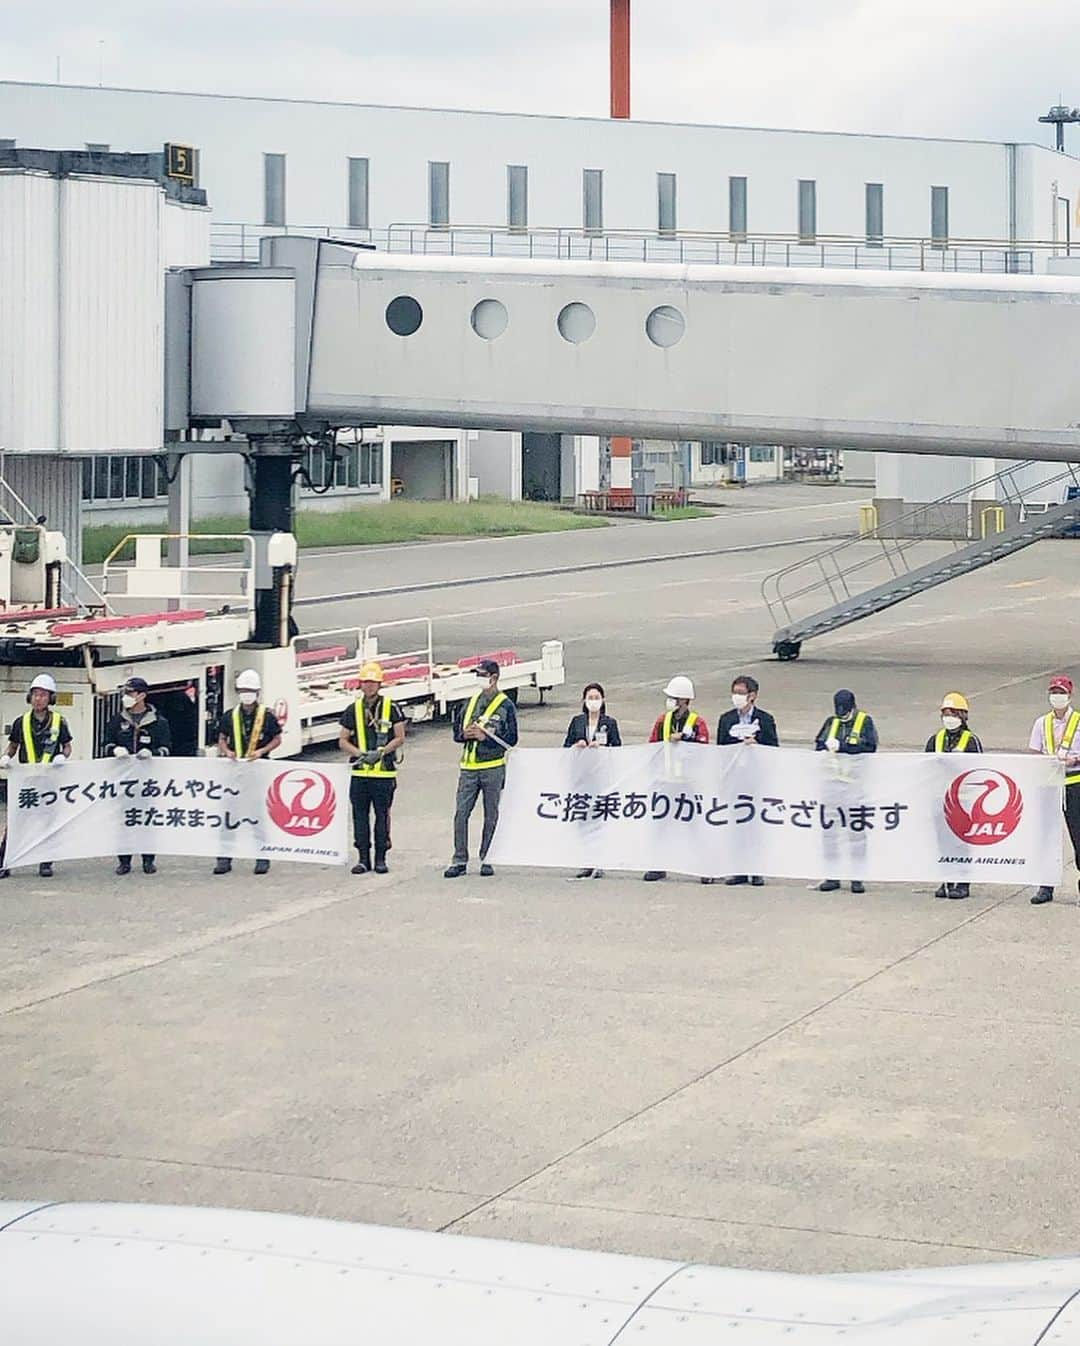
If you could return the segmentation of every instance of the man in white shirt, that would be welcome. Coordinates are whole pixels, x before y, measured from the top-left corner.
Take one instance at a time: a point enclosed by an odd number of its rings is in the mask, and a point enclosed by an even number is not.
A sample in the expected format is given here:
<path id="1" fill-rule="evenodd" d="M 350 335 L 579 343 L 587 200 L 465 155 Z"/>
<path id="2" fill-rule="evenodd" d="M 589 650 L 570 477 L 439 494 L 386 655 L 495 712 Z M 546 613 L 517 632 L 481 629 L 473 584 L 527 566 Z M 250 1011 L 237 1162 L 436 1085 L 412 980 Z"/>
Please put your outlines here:
<path id="1" fill-rule="evenodd" d="M 1065 675 L 1057 675 L 1051 680 L 1048 690 L 1050 709 L 1035 720 L 1029 740 L 1028 750 L 1039 755 L 1055 756 L 1065 764 L 1064 814 L 1078 869 L 1080 869 L 1080 713 L 1072 706 L 1073 681 Z M 1032 905 L 1040 905 L 1054 900 L 1053 887 L 1041 886 L 1031 900 Z"/>

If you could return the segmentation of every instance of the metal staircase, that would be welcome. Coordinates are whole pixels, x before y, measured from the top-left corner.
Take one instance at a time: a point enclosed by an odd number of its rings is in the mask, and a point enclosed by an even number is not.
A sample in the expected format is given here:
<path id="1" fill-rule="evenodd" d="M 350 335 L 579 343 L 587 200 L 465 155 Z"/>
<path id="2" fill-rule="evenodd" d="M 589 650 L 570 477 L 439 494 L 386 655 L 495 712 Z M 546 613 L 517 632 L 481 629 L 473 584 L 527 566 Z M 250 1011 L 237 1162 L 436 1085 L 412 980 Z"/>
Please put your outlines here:
<path id="1" fill-rule="evenodd" d="M 878 612 L 939 585 L 1006 557 L 1040 540 L 1062 533 L 1080 518 L 1080 475 L 1075 467 L 1054 466 L 1053 474 L 1032 481 L 1031 468 L 1049 469 L 1049 464 L 1019 463 L 865 532 L 860 536 L 796 562 L 765 578 L 761 594 L 777 627 L 772 650 L 782 661 L 798 658 L 803 642 Z M 1034 506 L 1025 499 L 1035 493 L 1055 495 L 1064 502 L 1050 507 Z"/>

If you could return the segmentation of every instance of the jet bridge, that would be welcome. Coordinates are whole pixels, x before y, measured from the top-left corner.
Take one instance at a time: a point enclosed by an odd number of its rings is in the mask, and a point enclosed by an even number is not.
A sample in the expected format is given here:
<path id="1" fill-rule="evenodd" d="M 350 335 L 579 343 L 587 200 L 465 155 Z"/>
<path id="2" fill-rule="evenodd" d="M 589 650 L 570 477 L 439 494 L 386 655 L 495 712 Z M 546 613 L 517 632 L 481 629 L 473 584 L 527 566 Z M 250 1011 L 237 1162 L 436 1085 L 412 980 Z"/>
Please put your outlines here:
<path id="1" fill-rule="evenodd" d="M 704 266 L 387 255 L 324 239 L 267 238 L 260 266 L 190 271 L 191 369 L 189 414 L 194 424 L 225 418 L 265 448 L 342 426 L 405 423 L 573 432 L 1067 461 L 1080 461 L 1080 277 L 863 273 Z"/>

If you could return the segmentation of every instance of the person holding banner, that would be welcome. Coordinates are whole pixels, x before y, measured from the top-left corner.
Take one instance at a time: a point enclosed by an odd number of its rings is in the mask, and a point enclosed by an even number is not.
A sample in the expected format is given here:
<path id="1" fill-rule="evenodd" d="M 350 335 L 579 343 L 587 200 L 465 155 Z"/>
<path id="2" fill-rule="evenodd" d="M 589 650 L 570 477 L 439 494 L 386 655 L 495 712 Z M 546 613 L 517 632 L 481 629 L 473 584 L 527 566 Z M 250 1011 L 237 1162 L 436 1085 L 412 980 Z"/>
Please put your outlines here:
<path id="1" fill-rule="evenodd" d="M 349 756 L 352 767 L 350 798 L 358 860 L 350 872 L 357 876 L 372 870 L 379 874 L 387 874 L 386 854 L 390 848 L 390 814 L 396 786 L 398 755 L 405 738 L 405 715 L 382 690 L 384 676 L 381 664 L 369 660 L 359 671 L 360 698 L 343 713 L 340 722 L 339 746 Z M 372 863 L 372 812 L 374 816 L 374 867 Z"/>
<path id="2" fill-rule="evenodd" d="M 815 739 L 815 750 L 836 754 L 855 755 L 877 752 L 878 736 L 873 720 L 867 712 L 858 709 L 854 695 L 849 689 L 840 689 L 834 695 L 834 714 L 825 720 Z M 838 891 L 842 886 L 840 880 L 828 878 L 815 886 L 819 892 Z M 865 894 L 865 885 L 860 881 L 851 881 L 851 892 L 857 894 Z"/>
<path id="3" fill-rule="evenodd" d="M 505 784 L 507 752 L 518 743 L 518 726 L 514 703 L 499 688 L 499 664 L 493 660 L 482 660 L 473 671 L 484 680 L 481 689 L 470 698 L 455 719 L 454 741 L 463 744 L 454 815 L 454 851 L 451 863 L 444 871 L 444 878 L 459 878 L 467 872 L 469 820 L 478 798 L 482 795 L 484 814 L 480 849 L 481 877 L 494 876 L 494 868 L 485 860 L 498 823 L 500 797 Z"/>
<path id="4" fill-rule="evenodd" d="M 54 678 L 48 674 L 40 674 L 32 681 L 26 699 L 31 708 L 9 726 L 7 752 L 0 756 L 0 769 L 8 769 L 16 762 L 21 764 L 62 766 L 71 754 L 72 735 L 65 719 L 55 708 L 57 690 Z M 11 871 L 4 866 L 7 844 L 6 828 L 0 843 L 0 879 L 8 878 Z M 38 864 L 39 877 L 51 878 L 54 872 L 52 862 L 46 861 Z"/>
<path id="5" fill-rule="evenodd" d="M 1048 689 L 1049 711 L 1035 720 L 1029 739 L 1028 750 L 1038 755 L 1056 756 L 1065 766 L 1063 811 L 1076 863 L 1080 869 L 1080 737 L 1080 713 L 1072 706 L 1073 682 L 1068 676 L 1058 675 L 1051 680 Z M 1054 900 L 1054 888 L 1043 885 L 1031 899 L 1031 904 L 1040 905 Z"/>
<path id="6" fill-rule="evenodd" d="M 742 675 L 733 680 L 731 687 L 732 709 L 724 713 L 718 721 L 716 738 L 718 746 L 731 746 L 744 743 L 775 747 L 780 746 L 775 718 L 757 706 L 759 683 L 751 675 Z M 728 885 L 743 885 L 764 886 L 763 875 L 731 875 L 724 881 Z"/>
<path id="7" fill-rule="evenodd" d="M 583 690 L 582 712 L 572 717 L 562 747 L 570 749 L 588 749 L 602 747 L 622 747 L 622 742 L 617 720 L 607 714 L 604 688 L 598 683 L 589 683 Z M 576 875 L 576 879 L 603 878 L 603 869 L 583 868 Z"/>
<path id="8" fill-rule="evenodd" d="M 257 670 L 249 669 L 238 673 L 235 684 L 238 700 L 238 705 L 221 716 L 218 727 L 218 750 L 220 755 L 237 762 L 253 761 L 267 756 L 281 745 L 282 735 L 280 723 L 268 707 L 260 703 L 261 679 Z M 232 864 L 231 858 L 218 856 L 213 871 L 214 876 L 231 872 Z M 263 857 L 254 862 L 254 875 L 264 875 L 270 870 L 270 862 Z"/>
<path id="9" fill-rule="evenodd" d="M 141 676 L 129 677 L 122 690 L 122 709 L 109 720 L 105 736 L 105 754 L 120 758 L 134 756 L 141 760 L 147 760 L 154 756 L 169 756 L 172 744 L 171 730 L 167 720 L 158 714 L 147 700 L 149 685 Z M 116 874 L 122 876 L 131 873 L 132 855 L 118 855 Z M 150 875 L 156 873 L 156 855 L 143 853 L 141 857 L 143 874 Z"/>
<path id="10" fill-rule="evenodd" d="M 925 749 L 926 753 L 983 753 L 981 741 L 968 728 L 969 705 L 962 693 L 950 692 L 943 698 L 940 712 L 942 728 L 929 738 Z M 942 883 L 935 892 L 935 898 L 964 899 L 970 897 L 970 886 L 966 883 Z"/>
<path id="11" fill-rule="evenodd" d="M 664 690 L 666 701 L 666 709 L 654 723 L 649 738 L 649 743 L 692 742 L 708 745 L 709 741 L 708 723 L 690 707 L 696 695 L 691 678 L 684 675 L 677 675 L 670 679 Z M 666 877 L 667 871 L 652 870 L 644 873 L 643 880 L 649 882 L 657 881 Z M 711 879 L 703 877 L 701 882 L 710 883 Z"/>

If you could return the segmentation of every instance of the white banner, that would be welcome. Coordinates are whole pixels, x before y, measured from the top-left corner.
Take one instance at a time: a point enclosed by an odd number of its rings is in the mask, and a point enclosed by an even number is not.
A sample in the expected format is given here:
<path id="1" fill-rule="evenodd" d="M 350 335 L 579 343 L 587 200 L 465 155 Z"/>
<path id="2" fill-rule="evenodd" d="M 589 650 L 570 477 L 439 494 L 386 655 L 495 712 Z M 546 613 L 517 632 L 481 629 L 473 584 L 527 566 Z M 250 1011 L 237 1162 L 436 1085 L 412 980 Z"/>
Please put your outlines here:
<path id="1" fill-rule="evenodd" d="M 327 864 L 343 864 L 350 850 L 349 767 L 321 764 L 316 768 L 285 761 L 236 762 L 225 758 L 154 758 L 146 761 L 131 757 L 67 762 L 60 766 L 17 766 L 8 771 L 7 866 L 120 854 L 148 853 L 296 861 Z"/>
<path id="2" fill-rule="evenodd" d="M 528 866 L 593 867 L 624 870 L 664 870 L 703 877 L 756 873 L 781 877 L 1056 885 L 1061 876 L 1063 767 L 1056 759 L 1002 754 L 969 755 L 892 753 L 860 756 L 758 746 L 710 747 L 677 743 L 595 750 L 517 749 L 510 758 L 498 829 L 488 858 L 494 863 Z"/>

